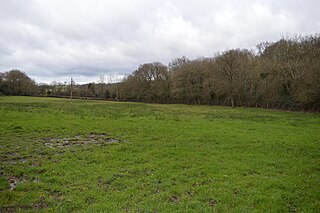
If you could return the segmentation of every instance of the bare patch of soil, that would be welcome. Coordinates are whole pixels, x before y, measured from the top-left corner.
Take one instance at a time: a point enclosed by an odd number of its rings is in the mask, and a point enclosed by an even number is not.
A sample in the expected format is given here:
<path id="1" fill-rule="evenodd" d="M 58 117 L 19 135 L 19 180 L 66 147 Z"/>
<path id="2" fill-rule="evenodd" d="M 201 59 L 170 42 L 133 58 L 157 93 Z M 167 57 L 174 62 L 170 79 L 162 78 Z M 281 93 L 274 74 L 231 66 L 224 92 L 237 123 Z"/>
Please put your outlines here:
<path id="1" fill-rule="evenodd" d="M 178 203 L 179 201 L 179 197 L 175 195 L 172 196 L 172 198 L 171 196 L 169 200 L 174 203 Z"/>
<path id="2" fill-rule="evenodd" d="M 15 189 L 17 185 L 20 181 L 17 177 L 13 176 L 9 178 L 8 179 L 9 184 L 10 188 L 10 192 L 11 191 Z"/>
<path id="3" fill-rule="evenodd" d="M 91 132 L 88 136 L 78 135 L 74 137 L 70 138 L 48 138 L 43 144 L 48 147 L 51 148 L 64 148 L 74 146 L 79 146 L 88 144 L 92 144 L 101 145 L 101 146 L 120 142 L 122 141 L 120 140 L 109 136 L 105 133 L 97 133 Z M 128 140 L 123 140 L 124 142 Z"/>
<path id="4" fill-rule="evenodd" d="M 217 203 L 215 199 L 210 199 L 208 202 L 209 206 L 214 207 L 215 207 L 216 203 Z"/>
<path id="5" fill-rule="evenodd" d="M 36 202 L 32 203 L 28 205 L 18 205 L 14 206 L 12 205 L 4 207 L 0 207 L 0 212 L 12 212 L 31 211 L 31 212 L 38 211 L 41 209 L 47 208 L 48 207 L 48 203 L 46 202 L 44 197 L 42 197 Z"/>

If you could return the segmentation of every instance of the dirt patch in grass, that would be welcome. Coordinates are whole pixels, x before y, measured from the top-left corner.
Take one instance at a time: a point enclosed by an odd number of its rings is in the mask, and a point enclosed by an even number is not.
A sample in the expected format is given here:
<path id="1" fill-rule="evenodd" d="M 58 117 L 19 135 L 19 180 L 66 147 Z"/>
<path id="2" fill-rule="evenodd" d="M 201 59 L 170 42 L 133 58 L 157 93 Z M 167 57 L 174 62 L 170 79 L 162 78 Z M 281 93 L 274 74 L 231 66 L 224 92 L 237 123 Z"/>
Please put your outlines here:
<path id="1" fill-rule="evenodd" d="M 17 185 L 20 181 L 20 179 L 14 176 L 13 176 L 9 178 L 8 179 L 9 185 L 10 189 L 9 187 L 10 191 L 11 191 L 15 189 Z"/>
<path id="2" fill-rule="evenodd" d="M 3 162 L 7 162 L 11 164 L 20 164 L 27 163 L 28 161 L 27 159 L 21 156 L 16 152 L 8 152 L 2 156 L 0 156 L 1 161 Z"/>
<path id="3" fill-rule="evenodd" d="M 216 206 L 217 202 L 216 200 L 212 198 L 211 200 L 210 198 L 208 202 L 209 206 L 214 207 Z"/>
<path id="4" fill-rule="evenodd" d="M 180 200 L 178 196 L 174 195 L 170 197 L 169 201 L 175 203 L 179 203 Z"/>
<path id="5" fill-rule="evenodd" d="M 45 142 L 43 143 L 45 147 L 54 148 L 64 148 L 74 146 L 80 146 L 88 144 L 94 144 L 102 146 L 105 145 L 121 142 L 125 142 L 127 140 L 122 140 L 115 138 L 112 137 L 105 133 L 97 133 L 91 132 L 88 136 L 78 135 L 70 138 L 64 137 L 66 138 L 47 138 Z"/>
<path id="6" fill-rule="evenodd" d="M 40 210 L 48 207 L 48 203 L 46 202 L 44 197 L 40 197 L 40 199 L 39 200 L 28 205 L 12 205 L 4 207 L 0 207 L 0 212 L 12 212 L 31 211 L 31 212 L 38 211 Z"/>

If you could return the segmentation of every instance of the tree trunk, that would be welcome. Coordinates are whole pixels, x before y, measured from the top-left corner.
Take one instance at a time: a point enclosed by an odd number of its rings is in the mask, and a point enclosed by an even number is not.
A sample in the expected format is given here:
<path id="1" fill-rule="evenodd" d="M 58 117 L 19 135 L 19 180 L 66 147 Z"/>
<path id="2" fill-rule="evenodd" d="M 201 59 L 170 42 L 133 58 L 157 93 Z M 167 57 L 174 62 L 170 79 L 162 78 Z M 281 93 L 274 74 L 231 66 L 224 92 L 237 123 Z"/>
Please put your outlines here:
<path id="1" fill-rule="evenodd" d="M 235 97 L 231 96 L 231 106 L 234 107 L 234 98 Z"/>

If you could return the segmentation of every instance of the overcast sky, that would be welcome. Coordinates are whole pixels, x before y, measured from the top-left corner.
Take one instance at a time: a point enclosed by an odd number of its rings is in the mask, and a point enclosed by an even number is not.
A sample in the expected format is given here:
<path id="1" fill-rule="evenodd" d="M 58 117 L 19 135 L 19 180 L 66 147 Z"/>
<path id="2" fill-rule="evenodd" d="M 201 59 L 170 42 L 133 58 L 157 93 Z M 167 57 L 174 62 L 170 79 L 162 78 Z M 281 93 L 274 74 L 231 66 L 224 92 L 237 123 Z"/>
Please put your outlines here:
<path id="1" fill-rule="evenodd" d="M 7 71 L 14 68 L 22 70 L 38 82 L 68 81 L 71 76 L 79 83 L 97 81 L 100 75 L 122 76 L 130 73 L 136 69 L 140 64 L 157 61 L 167 64 L 174 58 L 184 56 L 191 58 L 202 56 L 208 57 L 219 51 L 235 48 L 254 48 L 257 43 L 264 41 L 274 41 L 279 39 L 283 36 L 291 36 L 295 34 L 312 34 L 320 32 L 320 0 L 188 0 L 43 0 L 0 0 L 0 71 Z"/>

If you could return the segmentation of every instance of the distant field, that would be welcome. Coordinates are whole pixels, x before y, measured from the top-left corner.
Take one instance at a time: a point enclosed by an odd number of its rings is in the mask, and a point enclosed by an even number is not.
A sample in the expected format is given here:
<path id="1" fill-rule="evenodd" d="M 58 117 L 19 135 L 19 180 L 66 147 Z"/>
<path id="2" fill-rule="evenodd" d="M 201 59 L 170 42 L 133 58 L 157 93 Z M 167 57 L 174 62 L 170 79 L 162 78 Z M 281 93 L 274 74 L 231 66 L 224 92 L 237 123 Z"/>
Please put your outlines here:
<path id="1" fill-rule="evenodd" d="M 0 212 L 15 211 L 47 211 L 68 212 L 73 211 L 98 212 L 127 212 L 246 212 L 250 211 L 265 212 L 317 212 L 320 208 L 320 115 L 249 108 L 232 108 L 224 107 L 127 103 L 24 97 L 0 97 L 0 171 Z"/>

